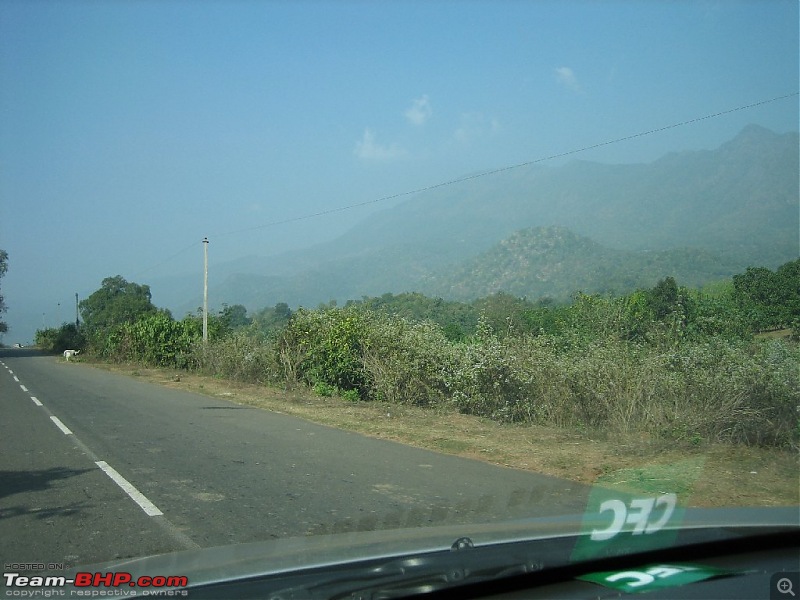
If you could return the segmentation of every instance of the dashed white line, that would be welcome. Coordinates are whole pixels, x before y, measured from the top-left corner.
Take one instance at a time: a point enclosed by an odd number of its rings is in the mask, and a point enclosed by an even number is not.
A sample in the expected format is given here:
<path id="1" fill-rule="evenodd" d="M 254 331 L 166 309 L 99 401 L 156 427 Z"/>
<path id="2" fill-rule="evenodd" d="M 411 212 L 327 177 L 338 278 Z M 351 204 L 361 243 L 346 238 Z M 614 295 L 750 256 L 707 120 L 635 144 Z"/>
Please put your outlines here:
<path id="1" fill-rule="evenodd" d="M 73 433 L 59 420 L 55 417 L 50 417 L 58 427 L 68 436 Z M 36 397 L 31 395 L 30 397 L 33 402 L 36 406 L 42 407 L 44 405 Z M 20 383 L 19 387 L 20 387 L 23 392 L 29 393 L 29 389 L 25 385 Z M 7 369 L 10 374 L 13 374 L 13 372 L 8 366 L 1 362 L 0 364 Z M 16 375 L 12 378 L 18 383 L 20 381 Z"/>
<path id="2" fill-rule="evenodd" d="M 104 461 L 96 461 L 96 465 L 101 469 L 124 491 L 141 507 L 148 516 L 159 516 L 164 514 L 157 507 L 114 469 Z"/>
<path id="3" fill-rule="evenodd" d="M 163 512 L 159 509 L 146 497 L 112 467 L 104 461 L 95 461 L 95 464 L 109 476 L 147 515 L 152 517 L 163 516 Z M 56 416 L 50 415 L 52 422 L 66 435 L 74 435 L 72 431 Z M 200 547 L 180 532 L 175 533 L 171 527 L 168 527 L 173 534 L 178 536 L 183 544 L 189 547 Z M 36 397 L 31 395 L 30 398 L 36 406 L 42 407 L 43 403 Z M 29 390 L 21 383 L 20 387 L 24 392 L 29 393 Z M 14 373 L 4 364 L 0 363 L 12 374 Z M 17 376 L 14 376 L 14 380 L 19 383 Z"/>
<path id="4" fill-rule="evenodd" d="M 50 416 L 50 418 L 61 431 L 66 435 L 72 435 L 72 434 L 71 430 L 64 425 L 56 416 Z"/>

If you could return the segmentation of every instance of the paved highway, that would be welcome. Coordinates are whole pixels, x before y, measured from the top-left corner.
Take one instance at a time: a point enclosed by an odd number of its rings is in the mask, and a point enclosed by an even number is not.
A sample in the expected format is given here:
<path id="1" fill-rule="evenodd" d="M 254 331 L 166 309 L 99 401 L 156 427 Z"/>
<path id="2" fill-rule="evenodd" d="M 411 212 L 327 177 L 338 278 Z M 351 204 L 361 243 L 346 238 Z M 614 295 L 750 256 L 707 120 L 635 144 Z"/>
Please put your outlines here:
<path id="1" fill-rule="evenodd" d="M 571 482 L 435 453 L 314 424 L 303 420 L 202 395 L 167 388 L 27 350 L 4 349 L 0 351 L 0 553 L 3 563 L 64 563 L 66 567 L 180 550 L 324 533 L 487 521 L 583 511 L 587 490 Z"/>

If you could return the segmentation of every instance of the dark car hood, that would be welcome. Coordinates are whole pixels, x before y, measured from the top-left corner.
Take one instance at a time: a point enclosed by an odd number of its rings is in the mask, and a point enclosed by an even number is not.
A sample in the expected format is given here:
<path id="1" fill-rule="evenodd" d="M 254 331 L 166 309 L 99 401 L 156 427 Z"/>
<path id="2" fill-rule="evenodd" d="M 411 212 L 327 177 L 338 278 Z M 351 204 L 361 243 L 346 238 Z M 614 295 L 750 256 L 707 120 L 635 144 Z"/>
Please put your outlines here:
<path id="1" fill-rule="evenodd" d="M 455 541 L 467 537 L 475 548 L 520 542 L 540 543 L 544 554 L 555 540 L 580 537 L 595 524 L 602 528 L 603 521 L 600 515 L 570 515 L 559 517 L 536 518 L 497 523 L 358 532 L 282 539 L 186 551 L 142 558 L 119 560 L 72 570 L 72 572 L 127 572 L 134 576 L 186 576 L 191 587 L 242 578 L 261 577 L 363 561 L 386 560 L 451 550 Z M 800 512 L 797 507 L 760 508 L 687 509 L 680 523 L 670 527 L 699 536 L 720 535 L 742 536 L 752 531 L 781 530 L 800 527 Z"/>

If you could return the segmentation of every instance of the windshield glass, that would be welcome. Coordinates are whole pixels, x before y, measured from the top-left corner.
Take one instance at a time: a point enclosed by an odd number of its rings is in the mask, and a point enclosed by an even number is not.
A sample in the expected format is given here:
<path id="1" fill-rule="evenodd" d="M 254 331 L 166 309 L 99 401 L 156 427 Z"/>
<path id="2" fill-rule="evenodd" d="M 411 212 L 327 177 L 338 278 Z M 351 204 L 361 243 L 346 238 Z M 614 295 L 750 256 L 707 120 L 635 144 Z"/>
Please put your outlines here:
<path id="1" fill-rule="evenodd" d="M 430 535 L 423 549 L 533 535 L 519 524 L 544 517 L 604 543 L 623 529 L 645 536 L 681 523 L 687 507 L 797 507 L 800 427 L 800 241 L 798 237 L 798 4 L 794 1 L 669 2 L 505 1 L 445 2 L 276 1 L 112 2 L 5 1 L 0 6 L 0 476 L 0 534 L 4 572 L 24 575 L 181 551 L 368 532 L 369 548 L 410 552 L 409 530 Z M 352 555 L 338 537 L 316 561 L 343 560 Z M 272 564 L 309 558 L 290 544 L 272 554 Z M 570 550 L 570 560 L 585 560 L 601 551 L 594 545 Z M 603 514 L 588 530 L 584 513 Z"/>

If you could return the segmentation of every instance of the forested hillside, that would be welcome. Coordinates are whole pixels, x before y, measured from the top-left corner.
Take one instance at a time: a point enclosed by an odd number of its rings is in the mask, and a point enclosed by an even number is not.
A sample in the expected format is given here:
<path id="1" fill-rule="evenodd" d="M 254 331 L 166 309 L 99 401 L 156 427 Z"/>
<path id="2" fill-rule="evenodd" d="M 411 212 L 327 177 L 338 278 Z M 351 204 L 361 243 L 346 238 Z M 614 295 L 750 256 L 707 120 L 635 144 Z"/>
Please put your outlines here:
<path id="1" fill-rule="evenodd" d="M 545 295 L 563 296 L 577 287 L 587 292 L 623 293 L 671 274 L 692 285 L 731 275 L 753 264 L 775 267 L 798 256 L 798 133 L 779 134 L 751 125 L 731 141 L 714 150 L 673 153 L 649 164 L 608 165 L 575 160 L 560 167 L 530 165 L 424 191 L 355 225 L 351 231 L 333 242 L 281 256 L 226 264 L 223 272 L 216 272 L 210 296 L 216 305 L 241 303 L 252 310 L 283 301 L 295 307 L 382 294 L 418 291 L 446 298 L 471 299 L 500 290 L 533 298 Z M 159 298 L 179 298 L 168 303 L 179 312 L 195 309 L 199 302 L 185 297 L 185 285 L 177 295 L 165 281 L 157 286 Z M 542 232 L 559 230 L 560 242 Z M 539 233 L 516 233 L 526 229 Z"/>
<path id="2" fill-rule="evenodd" d="M 667 274 L 693 286 L 724 277 L 735 270 L 735 265 L 701 248 L 680 248 L 656 251 L 627 251 L 610 248 L 560 227 L 522 229 L 483 253 L 451 271 L 433 277 L 420 288 L 424 291 L 438 292 L 449 298 L 464 300 L 500 292 L 537 299 L 543 297 L 565 302 L 577 289 L 588 293 L 621 294 L 640 287 L 652 285 Z"/>

